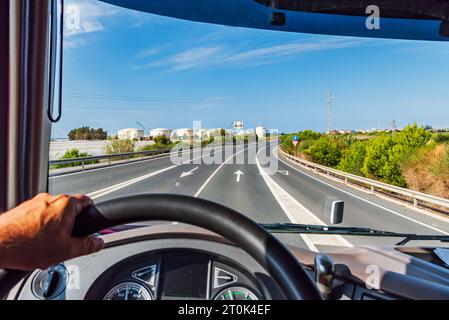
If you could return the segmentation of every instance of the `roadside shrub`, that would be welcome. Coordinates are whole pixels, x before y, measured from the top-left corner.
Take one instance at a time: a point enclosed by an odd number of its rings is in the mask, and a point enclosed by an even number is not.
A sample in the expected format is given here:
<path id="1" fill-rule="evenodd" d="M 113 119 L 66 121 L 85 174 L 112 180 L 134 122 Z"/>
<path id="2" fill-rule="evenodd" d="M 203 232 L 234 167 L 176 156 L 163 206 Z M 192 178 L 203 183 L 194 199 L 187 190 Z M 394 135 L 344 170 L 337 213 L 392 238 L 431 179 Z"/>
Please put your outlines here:
<path id="1" fill-rule="evenodd" d="M 160 145 L 169 145 L 171 143 L 170 139 L 169 139 L 164 135 L 160 135 L 162 136 L 157 136 L 153 139 L 155 143 L 155 144 Z"/>
<path id="2" fill-rule="evenodd" d="M 129 153 L 134 152 L 134 142 L 130 140 L 118 140 L 113 139 L 115 140 L 109 140 L 109 144 L 106 148 L 106 153 L 109 154 L 116 154 Z"/>
<path id="3" fill-rule="evenodd" d="M 141 147 L 138 151 L 149 151 L 165 149 L 169 149 L 174 147 L 180 143 L 178 142 L 174 143 L 170 143 L 166 145 L 164 144 L 160 144 L 156 143 L 152 145 L 149 145 Z"/>
<path id="4" fill-rule="evenodd" d="M 449 134 L 435 134 L 433 137 L 433 141 L 438 144 L 449 143 Z"/>
<path id="5" fill-rule="evenodd" d="M 66 151 L 64 155 L 59 159 L 61 160 L 70 159 L 83 158 L 93 156 L 87 153 L 80 153 L 78 149 L 74 148 L 76 149 L 71 149 Z M 82 165 L 82 162 L 73 162 L 75 163 L 63 164 L 54 165 L 53 164 L 52 169 L 57 169 L 73 167 L 80 166 Z M 86 165 L 91 164 L 95 164 L 99 162 L 98 160 L 93 160 L 91 161 L 84 161 L 85 166 Z"/>
<path id="6" fill-rule="evenodd" d="M 311 160 L 319 164 L 331 167 L 334 167 L 339 164 L 342 154 L 342 150 L 337 140 L 329 136 L 325 136 L 316 141 L 313 145 L 306 150 L 305 149 L 305 153 L 310 156 Z"/>
<path id="7" fill-rule="evenodd" d="M 415 190 L 449 199 L 449 145 L 434 145 L 427 145 L 420 148 L 414 153 L 411 156 L 402 166 L 402 172 L 408 187 Z"/>
<path id="8" fill-rule="evenodd" d="M 299 156 L 306 158 L 304 151 L 308 149 L 320 138 L 321 134 L 310 130 L 306 130 L 299 133 L 294 133 L 286 135 L 281 135 L 280 142 L 281 148 L 285 151 L 290 154 L 295 154 L 295 148 L 292 142 L 293 136 L 297 135 L 300 142 L 297 147 L 296 150 Z"/>
<path id="9" fill-rule="evenodd" d="M 310 130 L 305 130 L 301 132 L 299 132 L 298 136 L 301 142 L 306 140 L 310 141 L 314 141 L 318 140 L 321 136 L 321 134 L 317 132 Z"/>
<path id="10" fill-rule="evenodd" d="M 362 170 L 364 163 L 367 151 L 366 150 L 366 142 L 362 141 L 357 141 L 352 143 L 348 149 L 344 150 L 341 160 L 337 167 L 337 169 L 350 173 L 358 175 L 363 176 Z"/>
<path id="11" fill-rule="evenodd" d="M 399 163 L 397 162 L 398 156 L 394 154 L 393 148 L 395 147 L 393 140 L 390 135 L 384 135 L 372 140 L 366 147 L 366 157 L 361 171 L 365 177 L 378 180 L 400 186 L 405 186 L 405 181 L 402 176 L 401 171 L 399 167 Z"/>
<path id="12" fill-rule="evenodd" d="M 424 129 L 419 127 L 415 124 L 410 125 L 400 132 L 396 132 L 392 136 L 388 135 L 382 135 L 370 141 L 367 145 L 367 151 L 366 156 L 362 170 L 361 170 L 365 177 L 379 180 L 388 183 L 404 187 L 407 185 L 402 173 L 401 166 L 416 150 L 416 149 L 425 145 L 430 141 L 432 134 Z"/>

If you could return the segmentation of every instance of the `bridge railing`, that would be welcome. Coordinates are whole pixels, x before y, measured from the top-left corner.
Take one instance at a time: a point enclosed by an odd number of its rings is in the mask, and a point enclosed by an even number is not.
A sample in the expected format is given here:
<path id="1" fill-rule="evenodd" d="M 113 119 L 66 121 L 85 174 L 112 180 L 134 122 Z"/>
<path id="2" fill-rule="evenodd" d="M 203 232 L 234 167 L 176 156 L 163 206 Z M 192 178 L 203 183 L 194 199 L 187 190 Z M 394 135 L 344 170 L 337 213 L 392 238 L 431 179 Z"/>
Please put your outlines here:
<path id="1" fill-rule="evenodd" d="M 291 155 L 282 150 L 278 151 L 286 158 L 292 162 L 299 164 L 318 173 L 320 173 L 340 179 L 346 184 L 355 184 L 355 185 L 369 188 L 371 193 L 382 192 L 383 195 L 394 196 L 400 200 L 404 200 L 403 197 L 407 198 L 416 207 L 422 206 L 447 213 L 449 212 L 449 200 L 447 199 L 404 188 L 396 186 L 348 173 L 311 162 Z"/>

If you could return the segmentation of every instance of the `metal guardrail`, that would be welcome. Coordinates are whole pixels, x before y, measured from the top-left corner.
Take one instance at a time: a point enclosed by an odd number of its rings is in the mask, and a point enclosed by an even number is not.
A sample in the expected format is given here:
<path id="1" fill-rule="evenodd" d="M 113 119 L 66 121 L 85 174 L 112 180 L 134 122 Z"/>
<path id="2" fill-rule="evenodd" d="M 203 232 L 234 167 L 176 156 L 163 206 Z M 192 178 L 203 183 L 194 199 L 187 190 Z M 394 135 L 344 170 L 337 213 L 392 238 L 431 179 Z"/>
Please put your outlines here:
<path id="1" fill-rule="evenodd" d="M 97 161 L 107 160 L 108 164 L 111 165 L 114 159 L 125 160 L 128 162 L 132 159 L 138 158 L 139 157 L 143 159 L 149 156 L 162 155 L 170 153 L 173 149 L 158 149 L 160 150 L 155 150 L 135 152 L 129 153 L 116 154 L 97 156 L 78 158 L 64 159 L 48 161 L 50 166 L 57 165 L 65 165 L 70 164 L 79 163 L 83 170 L 86 164 Z"/>
<path id="2" fill-rule="evenodd" d="M 374 194 L 377 188 L 378 189 L 386 191 L 412 199 L 414 207 L 419 207 L 420 202 L 430 204 L 449 209 L 449 200 L 443 198 L 396 186 L 370 179 L 351 174 L 311 162 L 291 155 L 280 149 L 278 150 L 289 160 L 314 170 L 314 171 L 324 173 L 330 176 L 331 175 L 341 179 L 347 184 L 353 181 L 364 184 L 371 188 L 371 193 Z"/>
<path id="3" fill-rule="evenodd" d="M 49 165 L 52 166 L 57 165 L 72 164 L 76 163 L 81 165 L 73 166 L 72 168 L 82 167 L 80 168 L 84 170 L 86 165 L 96 161 L 108 160 L 106 166 L 111 166 L 114 159 L 121 160 L 125 160 L 128 162 L 139 157 L 143 159 L 146 157 L 160 155 L 166 155 L 171 153 L 174 150 L 169 148 L 167 149 L 160 149 L 127 153 L 106 155 L 85 157 L 79 158 L 64 159 L 54 160 L 49 161 Z M 203 149 L 205 147 L 200 147 L 187 150 L 183 149 L 178 152 L 191 152 L 199 149 Z M 226 143 L 224 144 L 217 145 L 221 147 L 223 146 L 234 145 L 234 143 Z M 211 146 L 210 144 L 206 146 Z"/>

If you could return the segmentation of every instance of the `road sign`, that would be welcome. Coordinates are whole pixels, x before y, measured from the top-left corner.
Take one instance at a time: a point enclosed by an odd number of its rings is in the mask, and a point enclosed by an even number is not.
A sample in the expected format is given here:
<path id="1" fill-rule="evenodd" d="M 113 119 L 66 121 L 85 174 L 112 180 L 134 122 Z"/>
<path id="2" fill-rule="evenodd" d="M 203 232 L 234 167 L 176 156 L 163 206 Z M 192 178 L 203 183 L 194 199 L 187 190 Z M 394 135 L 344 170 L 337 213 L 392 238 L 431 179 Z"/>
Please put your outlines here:
<path id="1" fill-rule="evenodd" d="M 299 137 L 296 135 L 292 137 L 292 142 L 295 147 L 299 144 Z"/>

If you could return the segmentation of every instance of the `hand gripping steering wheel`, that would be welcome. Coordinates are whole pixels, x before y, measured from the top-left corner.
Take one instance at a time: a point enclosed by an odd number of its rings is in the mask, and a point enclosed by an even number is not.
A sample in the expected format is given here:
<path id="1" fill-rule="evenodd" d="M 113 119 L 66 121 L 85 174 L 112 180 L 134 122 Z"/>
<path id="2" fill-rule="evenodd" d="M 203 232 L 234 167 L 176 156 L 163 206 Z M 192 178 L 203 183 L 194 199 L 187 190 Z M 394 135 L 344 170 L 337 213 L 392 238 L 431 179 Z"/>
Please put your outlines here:
<path id="1" fill-rule="evenodd" d="M 106 201 L 87 208 L 77 217 L 72 235 L 76 237 L 83 237 L 114 226 L 151 220 L 164 221 L 175 221 L 200 227 L 216 233 L 232 242 L 246 252 L 262 266 L 277 283 L 287 299 L 292 300 L 312 300 L 321 299 L 320 293 L 312 280 L 298 261 L 286 247 L 278 240 L 254 221 L 234 210 L 213 202 L 188 196 L 176 195 L 154 194 L 150 195 L 137 195 Z M 11 270 L 0 270 L 0 299 L 4 297 L 18 281 L 28 274 L 27 273 Z"/>

